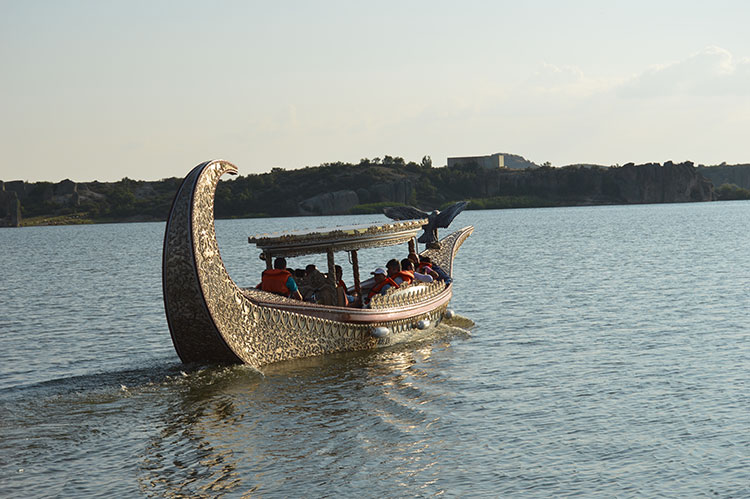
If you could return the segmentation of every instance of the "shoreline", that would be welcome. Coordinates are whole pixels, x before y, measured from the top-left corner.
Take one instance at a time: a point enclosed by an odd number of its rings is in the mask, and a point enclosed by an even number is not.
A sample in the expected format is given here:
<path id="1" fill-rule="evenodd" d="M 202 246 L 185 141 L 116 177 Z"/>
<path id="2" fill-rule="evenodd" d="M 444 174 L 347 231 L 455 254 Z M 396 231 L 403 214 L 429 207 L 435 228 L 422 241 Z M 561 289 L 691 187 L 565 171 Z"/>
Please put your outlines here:
<path id="1" fill-rule="evenodd" d="M 93 218 L 83 214 L 76 215 L 40 216 L 24 219 L 19 227 L 71 226 L 78 225 L 93 225 L 131 223 L 143 223 L 166 222 L 166 218 L 146 217 L 129 217 L 125 219 L 105 218 Z M 625 206 L 663 204 L 682 204 L 705 203 L 735 201 L 748 201 L 744 199 L 717 199 L 708 201 L 648 203 L 602 203 L 590 202 L 568 203 L 541 203 L 537 205 L 525 204 L 497 206 L 472 207 L 471 203 L 465 210 L 469 211 L 482 211 L 542 208 L 588 207 L 595 206 Z M 254 214 L 243 216 L 215 217 L 215 220 L 225 220 L 263 218 L 287 218 L 328 216 L 383 215 L 379 210 L 369 212 L 345 213 L 325 215 L 311 214 L 299 214 L 284 216 L 274 216 L 266 214 Z M 478 200 L 471 200 L 472 203 Z"/>

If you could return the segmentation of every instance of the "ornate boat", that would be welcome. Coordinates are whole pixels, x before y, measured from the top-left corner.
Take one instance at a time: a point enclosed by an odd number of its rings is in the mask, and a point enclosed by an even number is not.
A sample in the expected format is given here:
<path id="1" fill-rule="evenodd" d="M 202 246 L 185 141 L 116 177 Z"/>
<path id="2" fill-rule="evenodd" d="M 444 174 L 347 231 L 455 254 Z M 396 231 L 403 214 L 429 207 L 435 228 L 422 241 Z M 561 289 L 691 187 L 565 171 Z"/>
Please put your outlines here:
<path id="1" fill-rule="evenodd" d="M 303 302 L 258 290 L 241 288 L 230 277 L 221 259 L 214 228 L 214 197 L 219 178 L 226 173 L 237 174 L 237 167 L 225 161 L 217 160 L 199 164 L 185 177 L 175 197 L 167 222 L 164 242 L 162 279 L 166 315 L 174 347 L 183 362 L 245 363 L 257 367 L 283 360 L 374 348 L 392 342 L 407 331 L 438 323 L 444 316 L 452 296 L 452 283 L 439 281 L 405 287 L 372 299 L 369 309 Z M 369 227 L 357 226 L 309 233 L 250 238 L 250 242 L 258 245 L 269 269 L 272 257 L 305 255 L 315 253 L 327 254 L 329 275 L 334 276 L 334 254 L 347 251 L 353 264 L 355 287 L 360 287 L 357 250 L 406 243 L 415 250 L 415 235 L 428 221 L 423 219 L 392 222 Z M 456 251 L 474 229 L 470 226 L 454 232 L 421 253 L 428 256 L 450 276 Z"/>

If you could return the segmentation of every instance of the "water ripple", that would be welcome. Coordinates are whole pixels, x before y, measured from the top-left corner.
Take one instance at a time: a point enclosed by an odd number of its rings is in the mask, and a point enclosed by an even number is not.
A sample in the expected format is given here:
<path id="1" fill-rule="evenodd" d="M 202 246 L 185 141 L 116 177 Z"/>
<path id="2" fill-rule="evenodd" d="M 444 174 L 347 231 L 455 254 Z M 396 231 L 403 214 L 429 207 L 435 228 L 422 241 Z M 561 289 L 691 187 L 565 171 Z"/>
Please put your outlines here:
<path id="1" fill-rule="evenodd" d="M 4 348 L 0 358 L 0 491 L 11 497 L 131 496 L 136 497 L 350 496 L 585 497 L 750 497 L 750 376 L 750 263 L 748 259 L 750 203 L 704 204 L 467 212 L 460 216 L 477 229 L 458 254 L 452 308 L 477 323 L 469 335 L 461 323 L 379 350 L 281 363 L 258 372 L 243 366 L 181 366 L 171 345 L 161 303 L 160 254 L 164 224 L 146 224 L 2 230 L 5 255 L 0 273 L 6 288 L 0 325 Z M 331 219 L 218 221 L 221 253 L 233 278 L 253 284 L 263 265 L 249 250 L 244 235 L 284 228 L 326 225 Z M 385 248 L 364 265 L 378 266 L 393 256 Z"/>

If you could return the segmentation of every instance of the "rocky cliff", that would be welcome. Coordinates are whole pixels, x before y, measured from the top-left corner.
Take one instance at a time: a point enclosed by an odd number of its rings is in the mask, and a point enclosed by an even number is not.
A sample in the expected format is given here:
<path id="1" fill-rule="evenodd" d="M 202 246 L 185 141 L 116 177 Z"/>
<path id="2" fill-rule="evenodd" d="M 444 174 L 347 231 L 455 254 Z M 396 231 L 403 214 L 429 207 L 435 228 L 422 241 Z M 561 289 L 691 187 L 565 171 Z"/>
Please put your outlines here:
<path id="1" fill-rule="evenodd" d="M 699 173 L 710 180 L 716 188 L 724 184 L 732 184 L 745 189 L 750 189 L 750 164 L 727 165 L 723 164 L 716 166 L 700 166 L 697 168 Z"/>
<path id="2" fill-rule="evenodd" d="M 20 227 L 22 217 L 21 212 L 21 204 L 15 191 L 6 191 L 4 182 L 0 181 L 0 227 Z"/>
<path id="3" fill-rule="evenodd" d="M 691 162 L 676 164 L 667 161 L 663 166 L 654 163 L 637 166 L 632 164 L 610 169 L 611 178 L 608 186 L 616 198 L 622 199 L 624 203 L 671 203 L 680 202 L 711 201 L 715 199 L 712 183 L 707 179 L 698 173 Z"/>
<path id="4" fill-rule="evenodd" d="M 481 172 L 477 171 L 477 178 L 471 189 L 464 189 L 463 197 L 524 196 L 534 196 L 560 204 L 620 204 L 710 201 L 715 199 L 711 182 L 701 176 L 690 162 L 678 164 L 668 162 L 663 165 L 654 163 L 639 165 L 630 164 L 620 167 L 597 167 L 571 166 L 563 168 L 542 167 L 537 169 L 520 171 L 499 169 Z"/>
<path id="5" fill-rule="evenodd" d="M 356 192 L 349 190 L 342 190 L 333 192 L 323 193 L 304 200 L 298 204 L 299 208 L 300 215 L 325 215 L 346 214 L 354 207 L 360 204 L 358 196 Z"/>
<path id="6" fill-rule="evenodd" d="M 380 182 L 367 187 L 360 187 L 355 190 L 342 190 L 331 192 L 325 192 L 308 198 L 298 203 L 299 215 L 333 215 L 350 213 L 353 208 L 361 204 L 378 203 L 406 204 L 413 200 L 413 190 L 412 182 L 408 179 L 401 179 L 391 182 Z"/>
<path id="7" fill-rule="evenodd" d="M 560 168 L 544 167 L 524 170 L 502 169 L 489 170 L 471 166 L 412 172 L 405 170 L 393 172 L 404 177 L 389 183 L 379 183 L 366 188 L 320 193 L 299 203 L 299 214 L 342 214 L 361 203 L 389 202 L 406 204 L 415 203 L 429 209 L 453 200 L 507 196 L 532 196 L 546 201 L 547 205 L 668 203 L 715 200 L 712 183 L 699 174 L 691 162 L 676 164 L 668 162 L 663 165 L 654 163 L 640 165 L 628 164 L 621 167 L 571 166 Z"/>

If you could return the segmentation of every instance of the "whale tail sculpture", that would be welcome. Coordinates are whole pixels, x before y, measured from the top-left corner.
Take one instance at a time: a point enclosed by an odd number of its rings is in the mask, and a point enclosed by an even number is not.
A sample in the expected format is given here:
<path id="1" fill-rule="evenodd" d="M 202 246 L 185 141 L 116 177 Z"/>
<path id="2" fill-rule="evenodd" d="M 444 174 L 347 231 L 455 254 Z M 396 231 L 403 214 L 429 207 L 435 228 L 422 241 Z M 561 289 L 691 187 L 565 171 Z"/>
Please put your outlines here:
<path id="1" fill-rule="evenodd" d="M 422 226 L 424 233 L 419 237 L 418 242 L 425 244 L 428 249 L 440 249 L 437 228 L 448 228 L 454 218 L 464 210 L 469 203 L 465 200 L 454 204 L 443 211 L 434 210 L 431 214 L 410 206 L 394 207 L 389 207 L 384 209 L 384 214 L 388 217 L 397 221 L 402 220 L 427 219 L 428 223 Z"/>

